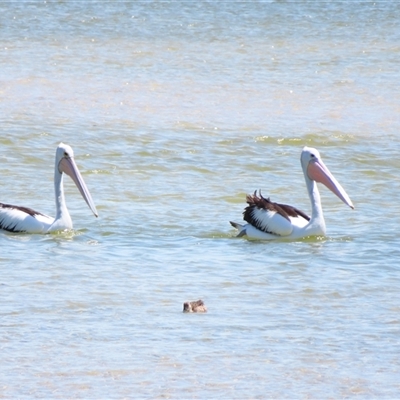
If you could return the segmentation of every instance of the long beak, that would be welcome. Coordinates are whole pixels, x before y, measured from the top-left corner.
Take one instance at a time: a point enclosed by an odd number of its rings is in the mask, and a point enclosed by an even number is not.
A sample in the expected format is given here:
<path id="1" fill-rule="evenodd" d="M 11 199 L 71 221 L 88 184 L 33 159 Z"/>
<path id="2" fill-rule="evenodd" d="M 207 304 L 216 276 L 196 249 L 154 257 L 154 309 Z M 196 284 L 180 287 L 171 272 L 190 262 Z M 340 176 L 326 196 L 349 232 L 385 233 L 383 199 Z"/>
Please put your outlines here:
<path id="1" fill-rule="evenodd" d="M 60 172 L 63 172 L 70 176 L 79 190 L 82 196 L 92 211 L 95 216 L 98 217 L 98 214 L 95 206 L 89 191 L 87 187 L 73 158 L 65 158 L 65 157 L 61 159 L 58 167 Z"/>
<path id="2" fill-rule="evenodd" d="M 315 181 L 323 184 L 329 189 L 337 196 L 346 204 L 353 209 L 354 209 L 353 203 L 343 188 L 320 159 L 317 159 L 310 161 L 310 162 L 307 168 L 307 174 L 309 178 Z"/>

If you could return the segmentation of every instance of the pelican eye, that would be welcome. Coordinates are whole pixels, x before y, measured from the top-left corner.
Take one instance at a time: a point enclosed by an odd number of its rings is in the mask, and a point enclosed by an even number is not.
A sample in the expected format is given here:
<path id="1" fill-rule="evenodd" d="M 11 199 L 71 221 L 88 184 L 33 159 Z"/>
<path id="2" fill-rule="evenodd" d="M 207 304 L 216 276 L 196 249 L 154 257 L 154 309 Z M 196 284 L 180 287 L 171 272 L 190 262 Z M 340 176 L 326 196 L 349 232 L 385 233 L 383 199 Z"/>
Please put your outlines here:
<path id="1" fill-rule="evenodd" d="M 69 155 L 67 152 L 66 152 L 64 152 L 64 157 L 67 157 L 68 159 Z"/>
<path id="2" fill-rule="evenodd" d="M 315 158 L 315 155 L 313 154 L 311 154 L 311 158 Z"/>

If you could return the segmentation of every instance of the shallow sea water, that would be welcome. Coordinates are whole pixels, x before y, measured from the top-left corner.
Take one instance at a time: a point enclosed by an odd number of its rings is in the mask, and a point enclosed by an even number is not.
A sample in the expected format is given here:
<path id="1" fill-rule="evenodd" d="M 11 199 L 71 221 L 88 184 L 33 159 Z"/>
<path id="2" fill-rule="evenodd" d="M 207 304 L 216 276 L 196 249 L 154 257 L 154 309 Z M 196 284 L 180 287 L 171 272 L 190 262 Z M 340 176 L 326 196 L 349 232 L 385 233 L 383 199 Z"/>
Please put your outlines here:
<path id="1" fill-rule="evenodd" d="M 400 93 L 398 89 L 400 51 L 399 4 L 388 2 L 365 3 L 251 2 L 104 2 L 0 3 L 0 130 L 0 200 L 54 214 L 53 170 L 55 149 L 60 140 L 73 146 L 77 163 L 100 213 L 96 220 L 69 178 L 64 179 L 66 197 L 75 231 L 56 235 L 27 235 L 0 233 L 0 398 L 398 398 L 400 391 L 400 300 L 399 210 Z M 246 194 L 260 188 L 266 197 L 311 211 L 298 158 L 304 145 L 316 147 L 355 205 L 355 211 L 348 208 L 324 187 L 320 187 L 328 236 L 294 241 L 261 242 L 236 238 L 228 220 L 241 221 Z M 208 307 L 208 314 L 182 314 L 182 302 L 202 298 Z"/>

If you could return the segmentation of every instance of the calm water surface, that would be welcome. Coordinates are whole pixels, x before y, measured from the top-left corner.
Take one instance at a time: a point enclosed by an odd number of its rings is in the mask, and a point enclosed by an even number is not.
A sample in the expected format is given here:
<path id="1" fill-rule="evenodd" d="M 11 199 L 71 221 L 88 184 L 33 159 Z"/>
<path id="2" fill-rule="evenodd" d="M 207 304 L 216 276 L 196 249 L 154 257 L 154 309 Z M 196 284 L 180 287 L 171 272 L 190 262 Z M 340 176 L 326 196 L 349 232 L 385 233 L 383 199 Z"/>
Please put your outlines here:
<path id="1" fill-rule="evenodd" d="M 400 255 L 398 235 L 399 215 L 400 92 L 398 88 L 400 53 L 400 5 L 395 2 L 358 3 L 278 2 L 85 2 L 0 3 L 0 201 L 31 207 L 54 216 L 53 168 L 55 149 L 60 141 L 70 144 L 100 214 L 96 220 L 69 178 L 65 180 L 66 196 L 75 231 L 56 235 L 19 235 L 0 232 L 0 398 L 395 398 L 400 397 Z M 236 238 L 228 220 L 240 222 L 246 194 L 260 188 L 267 197 L 311 211 L 298 158 L 304 144 L 318 148 L 326 164 L 346 190 L 357 208 L 350 210 L 326 189 L 321 187 L 328 236 L 293 242 L 259 242 Z M 203 315 L 181 313 L 183 301 L 203 298 L 210 312 Z"/>

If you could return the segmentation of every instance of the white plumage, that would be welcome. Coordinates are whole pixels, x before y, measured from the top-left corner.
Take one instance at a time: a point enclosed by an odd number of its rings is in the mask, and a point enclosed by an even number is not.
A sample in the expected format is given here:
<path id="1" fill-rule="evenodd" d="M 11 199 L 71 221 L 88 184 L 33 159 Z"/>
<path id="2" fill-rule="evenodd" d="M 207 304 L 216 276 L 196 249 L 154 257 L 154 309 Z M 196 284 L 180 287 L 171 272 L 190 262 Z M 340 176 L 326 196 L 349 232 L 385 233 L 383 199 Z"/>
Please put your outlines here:
<path id="1" fill-rule="evenodd" d="M 327 187 L 345 203 L 352 208 L 354 207 L 348 195 L 339 183 L 330 172 L 323 162 L 318 151 L 314 148 L 304 147 L 301 156 L 301 163 L 308 192 L 311 204 L 312 212 L 310 217 L 305 213 L 294 207 L 284 204 L 275 203 L 255 192 L 252 196 L 248 195 L 247 200 L 248 205 L 243 212 L 244 220 L 248 223 L 243 225 L 231 221 L 232 226 L 239 230 L 238 236 L 246 236 L 253 239 L 261 239 L 272 240 L 280 238 L 291 239 L 297 239 L 309 236 L 325 235 L 326 231 L 319 191 L 317 187 L 317 182 L 323 183 Z"/>
<path id="2" fill-rule="evenodd" d="M 12 232 L 41 233 L 46 233 L 63 230 L 72 229 L 72 221 L 65 203 L 63 184 L 63 174 L 65 173 L 72 178 L 86 202 L 96 217 L 98 216 L 97 211 L 90 194 L 75 162 L 72 148 L 70 146 L 60 143 L 56 150 L 54 180 L 56 207 L 56 217 L 54 218 L 29 208 L 0 203 L 0 229 Z"/>

